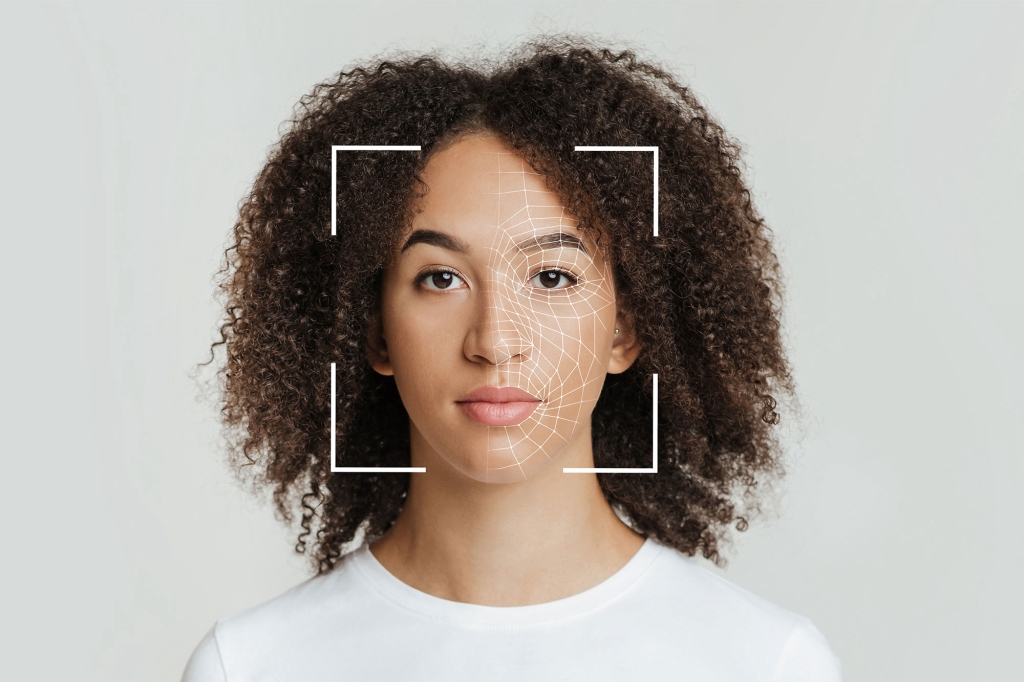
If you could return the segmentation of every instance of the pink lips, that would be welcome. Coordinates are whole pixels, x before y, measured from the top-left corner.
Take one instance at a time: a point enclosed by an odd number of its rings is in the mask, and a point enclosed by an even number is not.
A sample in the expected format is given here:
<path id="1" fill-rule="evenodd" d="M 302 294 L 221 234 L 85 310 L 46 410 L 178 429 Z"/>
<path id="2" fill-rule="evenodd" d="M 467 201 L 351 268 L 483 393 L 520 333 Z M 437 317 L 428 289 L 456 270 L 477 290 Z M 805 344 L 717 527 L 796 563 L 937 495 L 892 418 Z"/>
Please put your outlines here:
<path id="1" fill-rule="evenodd" d="M 468 417 L 479 423 L 490 426 L 508 426 L 517 424 L 525 420 L 536 408 L 541 401 L 523 390 L 512 387 L 498 387 L 484 386 L 473 391 L 456 402 Z"/>

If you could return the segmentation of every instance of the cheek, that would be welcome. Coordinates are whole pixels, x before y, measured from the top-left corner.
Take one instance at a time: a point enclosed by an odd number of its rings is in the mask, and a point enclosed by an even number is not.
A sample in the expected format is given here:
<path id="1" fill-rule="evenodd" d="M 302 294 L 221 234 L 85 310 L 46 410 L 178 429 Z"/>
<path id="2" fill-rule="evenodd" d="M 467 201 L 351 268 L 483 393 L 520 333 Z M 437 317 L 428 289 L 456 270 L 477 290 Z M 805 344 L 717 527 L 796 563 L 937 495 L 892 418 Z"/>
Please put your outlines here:
<path id="1" fill-rule="evenodd" d="M 411 305 L 409 301 L 396 300 L 387 311 L 385 336 L 395 380 L 407 408 L 415 411 L 414 403 L 429 399 L 445 388 L 451 377 L 451 364 L 461 350 L 461 343 L 451 318 L 445 315 L 440 315 L 424 306 Z"/>
<path id="2" fill-rule="evenodd" d="M 614 323 L 614 311 L 602 303 L 603 297 L 591 297 L 582 301 L 555 302 L 545 308 L 543 314 L 538 314 L 537 370 L 545 378 L 551 395 L 558 398 L 576 396 L 576 400 L 590 399 L 595 391 L 599 394 L 607 368 L 611 347 L 611 331 L 608 326 Z"/>

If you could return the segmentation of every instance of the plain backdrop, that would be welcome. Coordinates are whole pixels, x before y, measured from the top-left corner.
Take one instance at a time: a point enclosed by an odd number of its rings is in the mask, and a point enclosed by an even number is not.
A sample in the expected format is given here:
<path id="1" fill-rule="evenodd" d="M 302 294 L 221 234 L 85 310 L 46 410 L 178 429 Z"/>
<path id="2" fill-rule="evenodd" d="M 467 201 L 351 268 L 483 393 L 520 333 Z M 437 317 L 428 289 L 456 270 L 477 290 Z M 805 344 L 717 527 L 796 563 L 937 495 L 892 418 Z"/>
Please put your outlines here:
<path id="1" fill-rule="evenodd" d="M 1024 242 L 1024 4 L 990 4 L 372 3 L 353 4 L 5 4 L 0 7 L 2 162 L 2 491 L 3 557 L 0 563 L 0 678 L 7 680 L 177 680 L 194 645 L 217 618 L 267 600 L 308 577 L 306 560 L 292 553 L 295 532 L 278 523 L 266 502 L 243 491 L 225 465 L 213 402 L 200 400 L 189 370 L 204 358 L 220 316 L 211 284 L 239 203 L 299 97 L 353 62 L 390 50 L 495 51 L 537 31 L 584 32 L 643 49 L 689 84 L 745 150 L 756 201 L 773 228 L 787 277 L 786 332 L 807 417 L 801 429 L 789 429 L 791 473 L 776 497 L 775 511 L 737 539 L 726 577 L 815 621 L 842 660 L 846 680 L 1022 680 L 1019 661 L 1024 565 L 1021 512 L 1024 390 L 1021 260 Z"/>

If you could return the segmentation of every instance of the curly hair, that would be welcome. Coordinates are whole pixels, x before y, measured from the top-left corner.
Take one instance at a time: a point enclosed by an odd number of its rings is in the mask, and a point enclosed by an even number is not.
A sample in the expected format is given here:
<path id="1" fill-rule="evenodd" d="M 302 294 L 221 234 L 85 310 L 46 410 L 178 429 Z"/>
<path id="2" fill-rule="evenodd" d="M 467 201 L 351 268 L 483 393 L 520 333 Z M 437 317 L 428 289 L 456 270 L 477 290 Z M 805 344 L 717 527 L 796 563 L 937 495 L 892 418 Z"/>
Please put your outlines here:
<path id="1" fill-rule="evenodd" d="M 370 544 L 386 532 L 403 509 L 410 474 L 330 472 L 330 363 L 337 363 L 337 460 L 351 466 L 409 466 L 409 419 L 392 378 L 375 373 L 366 358 L 366 340 L 379 310 L 382 273 L 409 218 L 420 174 L 431 154 L 466 131 L 495 133 L 541 174 L 585 229 L 607 229 L 617 291 L 622 291 L 641 351 L 630 370 L 608 376 L 591 421 L 596 467 L 643 467 L 652 453 L 652 373 L 659 374 L 658 474 L 596 474 L 609 505 L 639 533 L 723 565 L 721 546 L 757 512 L 765 482 L 782 474 L 780 446 L 772 428 L 778 421 L 777 398 L 794 393 L 780 334 L 781 287 L 769 230 L 754 207 L 741 173 L 740 148 L 671 72 L 628 50 L 613 52 L 579 36 L 534 38 L 499 62 L 447 63 L 436 55 L 393 55 L 344 71 L 305 95 L 241 205 L 219 281 L 227 315 L 212 351 L 224 346 L 221 413 L 232 463 L 239 474 L 247 469 L 256 488 L 272 490 L 276 512 L 289 524 L 301 513 L 296 552 L 307 553 L 318 574 L 331 569 L 361 529 Z M 574 152 L 575 145 L 657 146 L 659 150 L 659 237 L 652 236 L 654 173 L 649 153 Z M 346 151 L 337 158 L 336 236 L 332 236 L 332 145 L 421 145 L 420 152 Z"/>

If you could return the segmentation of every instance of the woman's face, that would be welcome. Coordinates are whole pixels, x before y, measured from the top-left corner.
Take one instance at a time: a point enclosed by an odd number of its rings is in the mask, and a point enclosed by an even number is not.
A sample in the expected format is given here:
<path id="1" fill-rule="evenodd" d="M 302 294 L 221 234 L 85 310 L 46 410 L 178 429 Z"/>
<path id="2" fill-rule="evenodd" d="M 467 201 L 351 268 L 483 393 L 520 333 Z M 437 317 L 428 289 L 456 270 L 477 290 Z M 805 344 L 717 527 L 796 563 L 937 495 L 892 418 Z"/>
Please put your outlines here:
<path id="1" fill-rule="evenodd" d="M 522 481 L 555 460 L 569 443 L 590 438 L 590 418 L 608 372 L 624 372 L 636 357 L 636 350 L 618 341 L 630 333 L 625 327 L 616 335 L 617 311 L 611 266 L 538 175 L 499 138 L 475 133 L 434 154 L 421 175 L 428 188 L 408 233 L 402 237 L 395 260 L 385 274 L 382 291 L 382 340 L 371 344 L 370 358 L 376 372 L 393 376 L 410 418 L 413 444 L 423 444 L 463 474 L 483 482 Z"/>

